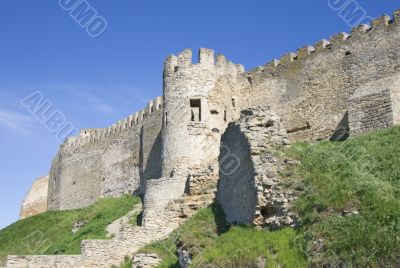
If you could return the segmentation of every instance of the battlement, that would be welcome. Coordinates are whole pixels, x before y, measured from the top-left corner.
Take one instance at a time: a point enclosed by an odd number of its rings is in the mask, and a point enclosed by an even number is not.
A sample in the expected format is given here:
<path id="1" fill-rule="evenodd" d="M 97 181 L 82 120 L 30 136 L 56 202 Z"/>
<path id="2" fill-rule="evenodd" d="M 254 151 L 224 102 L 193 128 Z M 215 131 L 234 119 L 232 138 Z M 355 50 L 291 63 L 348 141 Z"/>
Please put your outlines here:
<path id="1" fill-rule="evenodd" d="M 357 38 L 361 39 L 366 37 L 370 38 L 382 31 L 387 30 L 393 27 L 399 27 L 400 23 L 400 10 L 396 10 L 393 14 L 392 18 L 386 14 L 380 17 L 371 20 L 370 24 L 362 24 L 352 29 L 351 33 L 342 32 L 334 35 L 329 38 L 329 40 L 323 39 L 315 43 L 314 46 L 308 45 L 297 50 L 297 52 L 291 52 L 284 55 L 279 59 L 274 59 L 263 66 L 259 66 L 248 72 L 249 75 L 258 73 L 267 70 L 272 70 L 290 67 L 292 64 L 296 64 L 297 62 L 306 60 L 318 54 L 327 51 L 333 51 L 347 45 L 350 41 L 354 42 Z"/>
<path id="2" fill-rule="evenodd" d="M 103 129 L 82 129 L 77 136 L 68 137 L 65 142 L 61 146 L 61 151 L 66 152 L 72 152 L 78 148 L 85 146 L 85 145 L 99 141 L 115 135 L 127 129 L 136 127 L 141 124 L 146 117 L 157 111 L 162 109 L 163 99 L 162 97 L 157 97 L 149 102 L 145 108 L 123 119 L 122 119 L 108 127 Z"/>
<path id="3" fill-rule="evenodd" d="M 227 59 L 224 55 L 220 54 L 219 53 L 216 57 L 213 49 L 200 48 L 198 55 L 198 61 L 196 62 L 193 61 L 193 54 L 191 49 L 186 49 L 182 52 L 177 55 L 171 55 L 165 60 L 164 67 L 164 76 L 172 76 L 176 73 L 183 69 L 190 68 L 196 66 L 196 67 L 213 68 L 225 70 L 230 73 L 240 74 L 244 73 L 244 66 L 240 64 L 235 64 Z"/>

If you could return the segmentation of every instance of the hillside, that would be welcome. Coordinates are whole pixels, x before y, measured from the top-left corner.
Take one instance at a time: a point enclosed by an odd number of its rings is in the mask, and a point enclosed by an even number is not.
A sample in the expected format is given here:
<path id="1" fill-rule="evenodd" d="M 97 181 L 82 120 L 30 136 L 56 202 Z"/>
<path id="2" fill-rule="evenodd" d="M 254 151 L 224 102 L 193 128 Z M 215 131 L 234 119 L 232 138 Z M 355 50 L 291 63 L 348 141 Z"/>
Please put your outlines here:
<path id="1" fill-rule="evenodd" d="M 216 205 L 200 211 L 171 235 L 168 239 L 158 242 L 143 248 L 140 252 L 157 254 L 164 259 L 160 267 L 179 267 L 176 251 L 182 247 L 190 252 L 193 258 L 193 267 L 247 267 L 257 267 L 265 263 L 269 267 L 324 267 L 336 267 L 344 264 L 348 267 L 399 267 L 400 245 L 400 155 L 400 127 L 373 133 L 343 142 L 326 142 L 295 144 L 288 149 L 282 152 L 282 156 L 296 158 L 300 163 L 279 174 L 295 187 L 304 188 L 304 194 L 296 203 L 296 209 L 301 217 L 301 227 L 296 230 L 284 229 L 273 232 L 256 230 L 248 227 L 229 227 L 224 220 L 223 211 Z M 130 267 L 127 261 L 124 267 Z"/>
<path id="2" fill-rule="evenodd" d="M 339 266 L 354 267 L 399 267 L 400 247 L 400 149 L 400 126 L 391 129 L 372 133 L 342 142 L 320 142 L 295 144 L 280 152 L 282 157 L 296 159 L 295 163 L 279 174 L 286 181 L 288 187 L 302 188 L 304 194 L 295 202 L 295 210 L 300 214 L 301 224 L 297 229 L 286 228 L 276 231 L 264 231 L 245 226 L 229 226 L 225 221 L 223 212 L 217 204 L 201 210 L 166 239 L 149 245 L 141 249 L 140 253 L 156 253 L 164 260 L 159 267 L 178 267 L 177 249 L 182 248 L 188 251 L 192 257 L 193 267 L 317 267 L 335 267 Z M 26 245 L 33 245 L 34 254 L 52 254 L 56 253 L 71 254 L 79 252 L 79 244 L 81 240 L 91 238 L 105 238 L 105 227 L 114 220 L 126 214 L 140 200 L 135 197 L 126 197 L 119 199 L 105 199 L 86 209 L 73 211 L 57 212 L 50 212 L 18 222 L 5 229 L 0 231 L 0 257 L 9 254 L 30 254 Z M 79 220 L 89 220 L 88 224 L 74 236 L 71 232 L 72 225 Z M 37 231 L 44 235 L 42 241 L 50 241 L 51 243 L 32 243 L 30 235 Z M 123 267 L 131 267 L 128 258 Z"/>
<path id="3" fill-rule="evenodd" d="M 126 196 L 121 198 L 116 198 L 104 199 L 89 207 L 84 209 L 67 211 L 51 212 L 47 212 L 18 222 L 0 231 L 0 263 L 4 260 L 6 255 L 26 255 L 59 254 L 76 254 L 80 253 L 80 241 L 87 239 L 106 239 L 106 227 L 112 222 L 128 213 L 132 208 L 141 201 L 138 197 Z M 72 226 L 79 221 L 84 221 L 88 222 L 85 226 L 76 233 L 72 234 Z"/>
<path id="4" fill-rule="evenodd" d="M 288 153 L 302 162 L 300 166 L 294 168 L 293 172 L 294 176 L 303 176 L 305 185 L 305 195 L 295 204 L 302 219 L 301 237 L 303 249 L 313 264 L 320 266 L 329 263 L 352 265 L 358 267 L 366 266 L 371 267 L 399 267 L 400 245 L 400 126 L 386 130 L 378 131 L 343 142 L 323 142 L 315 144 L 299 144 L 291 147 Z"/>

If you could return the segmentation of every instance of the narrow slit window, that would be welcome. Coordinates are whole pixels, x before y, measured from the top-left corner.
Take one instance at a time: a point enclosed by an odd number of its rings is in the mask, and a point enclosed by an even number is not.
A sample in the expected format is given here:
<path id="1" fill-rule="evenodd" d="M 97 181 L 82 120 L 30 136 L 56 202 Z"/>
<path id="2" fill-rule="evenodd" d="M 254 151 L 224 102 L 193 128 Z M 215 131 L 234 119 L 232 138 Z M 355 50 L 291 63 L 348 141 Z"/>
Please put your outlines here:
<path id="1" fill-rule="evenodd" d="M 190 100 L 191 114 L 191 121 L 197 122 L 201 121 L 201 100 L 199 99 L 192 99 Z"/>

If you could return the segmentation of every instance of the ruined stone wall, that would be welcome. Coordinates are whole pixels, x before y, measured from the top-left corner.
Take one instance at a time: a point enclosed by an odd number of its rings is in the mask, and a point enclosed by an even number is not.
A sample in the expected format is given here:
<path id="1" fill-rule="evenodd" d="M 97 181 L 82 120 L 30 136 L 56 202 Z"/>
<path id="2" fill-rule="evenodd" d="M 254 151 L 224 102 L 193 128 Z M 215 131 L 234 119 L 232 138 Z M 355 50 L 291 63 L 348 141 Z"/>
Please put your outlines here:
<path id="1" fill-rule="evenodd" d="M 295 191 L 286 187 L 284 179 L 279 177 L 278 172 L 284 168 L 285 164 L 279 157 L 277 150 L 289 144 L 286 132 L 277 113 L 267 108 L 257 108 L 242 111 L 242 119 L 231 123 L 222 138 L 221 144 L 224 144 L 221 148 L 220 165 L 227 163 L 223 159 L 226 155 L 227 149 L 231 155 L 237 158 L 233 162 L 234 167 L 227 172 L 225 168 L 220 167 L 220 178 L 218 184 L 217 200 L 224 210 L 228 222 L 242 224 L 254 225 L 264 228 L 274 229 L 295 224 L 297 216 L 289 210 L 295 198 Z"/>
<path id="2" fill-rule="evenodd" d="M 400 37 L 400 26 L 399 11 L 396 11 L 393 19 L 385 15 L 372 21 L 371 26 L 365 25 L 360 26 L 353 30 L 351 34 L 343 33 L 333 36 L 330 41 L 324 40 L 316 43 L 315 47 L 307 46 L 298 50 L 297 53 L 290 53 L 285 55 L 279 60 L 274 60 L 266 65 L 255 69 L 245 74 L 248 80 L 248 87 L 251 97 L 251 106 L 270 105 L 279 113 L 290 136 L 291 140 L 307 140 L 331 137 L 348 111 L 348 101 L 352 95 L 362 88 L 364 84 L 398 74 L 400 70 L 400 52 L 398 48 Z"/>
<path id="3" fill-rule="evenodd" d="M 34 181 L 30 190 L 24 200 L 21 209 L 20 215 L 20 219 L 24 219 L 33 216 L 47 211 L 48 184 L 49 180 L 49 176 L 41 177 Z"/>
<path id="4" fill-rule="evenodd" d="M 161 97 L 149 103 L 147 108 L 105 129 L 94 129 L 82 130 L 79 136 L 70 138 L 62 145 L 58 154 L 53 161 L 50 175 L 48 205 L 50 210 L 60 210 L 82 208 L 90 205 L 102 197 L 118 196 L 135 192 L 139 193 L 141 181 L 154 177 L 159 177 L 160 172 L 160 134 L 162 122 L 162 116 Z"/>

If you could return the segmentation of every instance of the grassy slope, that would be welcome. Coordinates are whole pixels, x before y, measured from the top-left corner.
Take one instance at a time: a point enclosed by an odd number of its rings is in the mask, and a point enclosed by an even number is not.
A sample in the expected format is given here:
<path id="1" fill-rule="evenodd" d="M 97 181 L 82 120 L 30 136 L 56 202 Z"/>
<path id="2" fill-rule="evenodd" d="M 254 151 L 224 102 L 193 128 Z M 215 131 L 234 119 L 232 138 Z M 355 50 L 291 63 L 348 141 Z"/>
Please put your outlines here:
<path id="1" fill-rule="evenodd" d="M 260 257 L 266 257 L 268 267 L 303 267 L 307 265 L 303 251 L 307 256 L 313 267 L 321 267 L 325 264 L 345 263 L 347 267 L 399 267 L 400 246 L 400 127 L 373 133 L 345 142 L 322 142 L 314 144 L 296 144 L 282 154 L 300 160 L 301 164 L 281 173 L 293 187 L 305 188 L 305 194 L 295 203 L 302 220 L 301 230 L 285 229 L 273 232 L 260 231 L 245 227 L 235 227 L 228 229 L 221 209 L 216 205 L 200 211 L 177 230 L 169 238 L 144 247 L 141 252 L 157 253 L 163 260 L 161 267 L 178 267 L 176 252 L 179 247 L 187 248 L 194 257 L 194 267 L 202 267 L 212 262 L 213 267 L 254 267 Z M 11 254 L 25 254 L 30 253 L 22 242 L 32 233 L 38 230 L 42 232 L 45 238 L 53 242 L 51 246 L 45 244 L 40 247 L 28 239 L 29 244 L 34 246 L 36 254 L 53 253 L 59 249 L 65 253 L 79 253 L 79 240 L 90 238 L 105 238 L 104 228 L 107 224 L 127 213 L 138 200 L 133 198 L 126 198 L 118 200 L 105 200 L 88 209 L 68 212 L 51 212 L 22 221 L 0 231 L 0 255 Z M 90 219 L 90 223 L 75 236 L 70 233 L 72 224 L 79 219 Z M 347 217 L 341 215 L 344 210 L 355 211 L 360 213 Z M 316 239 L 322 242 L 315 244 Z M 323 253 L 316 254 L 317 250 Z M 126 267 L 130 267 L 127 261 Z"/>
<path id="2" fill-rule="evenodd" d="M 265 256 L 267 260 L 267 267 L 321 267 L 325 264 L 344 264 L 348 267 L 400 267 L 399 259 L 400 251 L 400 127 L 388 130 L 376 132 L 344 142 L 321 142 L 313 144 L 296 144 L 283 152 L 283 157 L 291 157 L 300 160 L 301 164 L 280 173 L 292 187 L 304 188 L 304 195 L 296 203 L 296 209 L 300 214 L 303 223 L 299 230 L 284 229 L 276 232 L 265 232 L 243 227 L 233 227 L 228 232 L 224 226 L 222 213 L 216 206 L 201 211 L 176 231 L 170 238 L 145 247 L 141 252 L 154 252 L 164 259 L 160 267 L 177 267 L 176 249 L 182 245 L 194 254 L 194 267 L 206 267 L 206 263 L 212 263 L 214 267 L 253 267 L 259 257 Z M 359 211 L 359 214 L 346 217 L 341 214 L 345 211 Z M 306 264 L 305 255 L 309 258 Z M 315 244 L 319 239 L 322 243 Z M 317 248 L 321 253 L 317 254 Z"/>
<path id="3" fill-rule="evenodd" d="M 358 267 L 366 266 L 371 267 L 399 267 L 400 263 L 396 263 L 400 255 L 400 128 L 396 127 L 389 130 L 381 131 L 362 136 L 346 142 L 324 142 L 312 145 L 299 144 L 291 147 L 288 153 L 303 162 L 297 169 L 304 175 L 306 186 L 306 195 L 297 202 L 297 208 L 303 219 L 302 236 L 302 244 L 305 251 L 309 253 L 310 259 L 314 264 L 321 266 L 326 263 L 344 263 Z M 316 255 L 314 240 L 323 239 L 323 254 Z M 354 211 L 359 211 L 358 215 L 343 217 L 343 210 Z"/>
<path id="4" fill-rule="evenodd" d="M 68 211 L 54 212 L 49 212 L 32 217 L 18 222 L 0 231 L 0 264 L 6 255 L 29 255 L 33 254 L 37 255 L 44 254 L 80 254 L 80 241 L 87 239 L 106 239 L 106 234 L 105 229 L 110 223 L 126 214 L 132 209 L 134 205 L 141 201 L 138 197 L 125 196 L 121 198 L 113 198 L 100 200 L 94 205 L 85 209 Z M 88 221 L 87 225 L 74 235 L 71 231 L 72 227 L 78 220 L 83 220 Z"/>
<path id="5" fill-rule="evenodd" d="M 245 227 L 235 227 L 228 230 L 223 213 L 219 207 L 215 205 L 214 206 L 201 210 L 192 218 L 184 224 L 167 239 L 150 245 L 141 250 L 140 252 L 155 253 L 161 257 L 163 261 L 159 267 L 178 267 L 176 252 L 178 247 L 183 247 L 189 250 L 194 256 L 193 263 L 193 267 L 202 267 L 211 262 L 215 267 L 253 267 L 257 262 L 260 257 L 266 257 L 267 261 L 268 267 L 305 267 L 305 261 L 303 257 L 291 242 L 296 237 L 296 232 L 290 229 L 286 229 L 276 232 L 265 232 Z"/>

